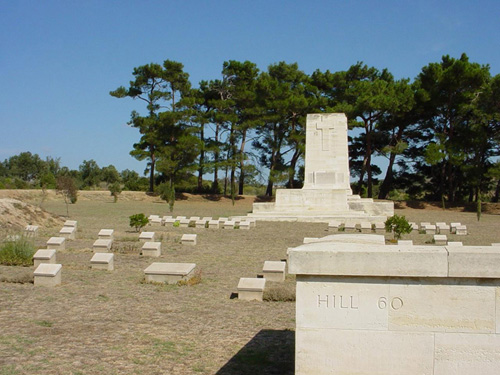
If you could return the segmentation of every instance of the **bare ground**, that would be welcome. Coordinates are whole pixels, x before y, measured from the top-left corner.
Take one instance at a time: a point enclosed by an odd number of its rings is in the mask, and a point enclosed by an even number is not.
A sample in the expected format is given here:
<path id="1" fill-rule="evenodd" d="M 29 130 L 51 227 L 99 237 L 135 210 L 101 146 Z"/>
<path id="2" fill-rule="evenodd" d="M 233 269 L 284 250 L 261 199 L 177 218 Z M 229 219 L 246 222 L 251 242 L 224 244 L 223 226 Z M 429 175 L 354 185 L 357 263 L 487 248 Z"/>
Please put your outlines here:
<path id="1" fill-rule="evenodd" d="M 310 223 L 260 223 L 250 231 L 160 227 L 146 227 L 155 231 L 162 241 L 163 254 L 160 259 L 140 257 L 138 235 L 128 225 L 128 216 L 137 213 L 168 215 L 168 206 L 157 199 L 138 193 L 122 194 L 117 204 L 105 193 L 90 192 L 80 196 L 77 204 L 69 206 L 70 217 L 79 223 L 77 239 L 68 243 L 67 250 L 58 253 L 58 262 L 63 264 L 63 284 L 55 288 L 34 288 L 31 282 L 33 268 L 0 266 L 0 374 L 256 374 L 293 374 L 295 307 L 294 302 L 246 302 L 231 298 L 240 277 L 253 277 L 261 272 L 263 261 L 285 259 L 287 248 L 301 244 L 304 237 L 320 237 L 328 234 L 326 224 Z M 465 237 L 450 237 L 467 245 L 488 245 L 492 242 L 500 242 L 500 216 L 484 214 L 479 224 L 474 213 L 446 210 L 405 207 L 396 211 L 413 221 L 456 221 L 467 224 L 471 234 Z M 202 284 L 190 286 L 168 286 L 143 283 L 143 271 L 152 261 L 175 262 L 195 262 L 202 273 Z M 187 199 L 176 202 L 174 215 L 197 216 L 230 216 L 249 212 L 253 201 L 250 197 L 237 201 L 234 207 L 229 199 L 211 200 L 186 195 Z M 101 228 L 115 229 L 115 272 L 90 270 L 89 265 L 92 244 Z M 56 215 L 65 215 L 66 208 L 61 198 L 54 196 L 44 200 L 42 207 Z M 183 233 L 198 233 L 198 246 L 182 246 L 178 241 Z M 59 228 L 45 228 L 35 242 L 42 248 L 49 236 L 57 235 Z M 431 236 L 412 234 L 405 237 L 422 244 L 428 242 Z M 40 197 L 29 191 L 21 198 L 36 203 Z M 288 276 L 284 288 L 293 291 L 294 276 Z"/>

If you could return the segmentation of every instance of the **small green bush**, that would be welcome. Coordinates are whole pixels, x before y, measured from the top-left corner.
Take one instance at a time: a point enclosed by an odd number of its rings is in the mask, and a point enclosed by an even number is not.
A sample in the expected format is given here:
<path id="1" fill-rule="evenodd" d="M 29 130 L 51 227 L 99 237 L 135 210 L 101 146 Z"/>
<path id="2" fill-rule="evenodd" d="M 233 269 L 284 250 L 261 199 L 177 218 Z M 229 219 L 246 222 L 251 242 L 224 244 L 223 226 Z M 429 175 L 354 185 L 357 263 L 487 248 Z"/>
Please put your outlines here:
<path id="1" fill-rule="evenodd" d="M 142 227 L 146 226 L 149 222 L 148 218 L 142 213 L 137 214 L 129 216 L 130 221 L 129 225 L 135 228 L 136 232 L 138 232 Z"/>
<path id="2" fill-rule="evenodd" d="M 407 234 L 412 232 L 412 226 L 408 222 L 404 216 L 394 215 L 386 220 L 385 224 L 385 228 L 387 232 L 394 232 L 394 239 L 397 240 L 401 238 L 403 234 Z"/>
<path id="3" fill-rule="evenodd" d="M 32 259 L 36 251 L 33 243 L 29 241 L 26 238 L 22 237 L 12 241 L 8 241 L 3 244 L 0 248 L 0 264 L 7 265 L 26 266 L 30 266 L 33 264 Z"/>
<path id="4" fill-rule="evenodd" d="M 116 203 L 118 199 L 119 193 L 120 195 L 122 191 L 121 184 L 118 182 L 114 182 L 108 186 L 108 190 L 109 190 L 114 199 L 114 203 Z"/>

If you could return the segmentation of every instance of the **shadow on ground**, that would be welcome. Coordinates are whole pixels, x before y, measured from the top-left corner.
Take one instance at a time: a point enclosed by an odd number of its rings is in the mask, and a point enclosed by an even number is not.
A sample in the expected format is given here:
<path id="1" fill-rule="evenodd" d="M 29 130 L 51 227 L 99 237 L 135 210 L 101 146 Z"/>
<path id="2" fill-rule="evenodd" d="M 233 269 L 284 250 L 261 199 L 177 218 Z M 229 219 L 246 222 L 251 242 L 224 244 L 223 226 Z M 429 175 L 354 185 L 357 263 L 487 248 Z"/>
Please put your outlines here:
<path id="1" fill-rule="evenodd" d="M 262 330 L 257 334 L 248 343 L 219 370 L 215 375 L 252 375 L 256 374 L 269 375 L 294 375 L 295 332 L 288 330 Z"/>

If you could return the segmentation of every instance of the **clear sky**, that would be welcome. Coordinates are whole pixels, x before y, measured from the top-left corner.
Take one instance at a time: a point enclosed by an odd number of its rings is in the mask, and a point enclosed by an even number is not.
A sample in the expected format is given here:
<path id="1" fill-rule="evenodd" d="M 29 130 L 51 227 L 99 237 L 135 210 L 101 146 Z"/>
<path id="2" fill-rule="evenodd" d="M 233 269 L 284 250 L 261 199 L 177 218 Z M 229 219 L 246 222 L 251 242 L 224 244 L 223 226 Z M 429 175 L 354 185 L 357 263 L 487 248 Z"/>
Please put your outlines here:
<path id="1" fill-rule="evenodd" d="M 112 98 L 108 92 L 131 81 L 133 67 L 153 62 L 160 63 L 167 59 L 182 62 L 195 88 L 199 81 L 219 78 L 223 62 L 228 60 L 251 61 L 264 71 L 269 64 L 282 61 L 299 63 L 299 68 L 309 74 L 317 69 L 335 71 L 344 70 L 359 60 L 379 69 L 387 68 L 398 78 L 415 78 L 423 66 L 438 61 L 446 54 L 459 58 L 462 52 L 467 53 L 471 61 L 490 65 L 492 75 L 500 74 L 500 1 L 430 0 L 357 1 L 353 0 L 263 1 L 223 0 L 219 1 L 183 0 L 140 1 L 114 0 L 7 1 L 0 1 L 0 161 L 24 151 L 60 158 L 63 165 L 76 169 L 83 160 L 95 159 L 101 167 L 113 164 L 120 170 L 128 168 L 142 172 L 146 164 L 128 156 L 133 144 L 139 140 L 139 131 L 126 125 L 133 108 L 143 113 L 144 108 L 138 100 Z"/>

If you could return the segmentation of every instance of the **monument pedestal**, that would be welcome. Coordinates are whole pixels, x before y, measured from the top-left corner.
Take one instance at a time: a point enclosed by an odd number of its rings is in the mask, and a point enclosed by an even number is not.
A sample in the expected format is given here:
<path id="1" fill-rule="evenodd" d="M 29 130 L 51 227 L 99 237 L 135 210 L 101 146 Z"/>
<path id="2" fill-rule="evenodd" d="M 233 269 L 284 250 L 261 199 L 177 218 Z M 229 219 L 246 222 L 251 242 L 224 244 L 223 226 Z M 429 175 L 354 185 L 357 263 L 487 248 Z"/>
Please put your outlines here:
<path id="1" fill-rule="evenodd" d="M 375 202 L 371 199 L 362 199 L 358 196 L 353 195 L 350 186 L 350 177 L 348 161 L 347 120 L 345 114 L 334 113 L 330 114 L 308 114 L 306 126 L 305 175 L 304 187 L 300 189 L 277 189 L 275 203 L 254 203 L 252 212 L 249 216 L 259 220 L 272 221 L 309 221 L 326 222 L 337 219 L 344 220 L 348 219 L 373 222 L 385 221 L 387 217 L 394 215 L 394 206 L 392 202 Z"/>
<path id="2" fill-rule="evenodd" d="M 500 313 L 497 307 L 500 303 L 500 248 L 483 247 L 423 246 L 396 246 L 392 245 L 348 243 L 318 242 L 289 249 L 289 273 L 297 275 L 296 312 L 296 375 L 355 374 L 362 375 L 444 375 L 497 374 L 500 367 Z M 336 235 L 339 241 L 343 235 Z"/>

